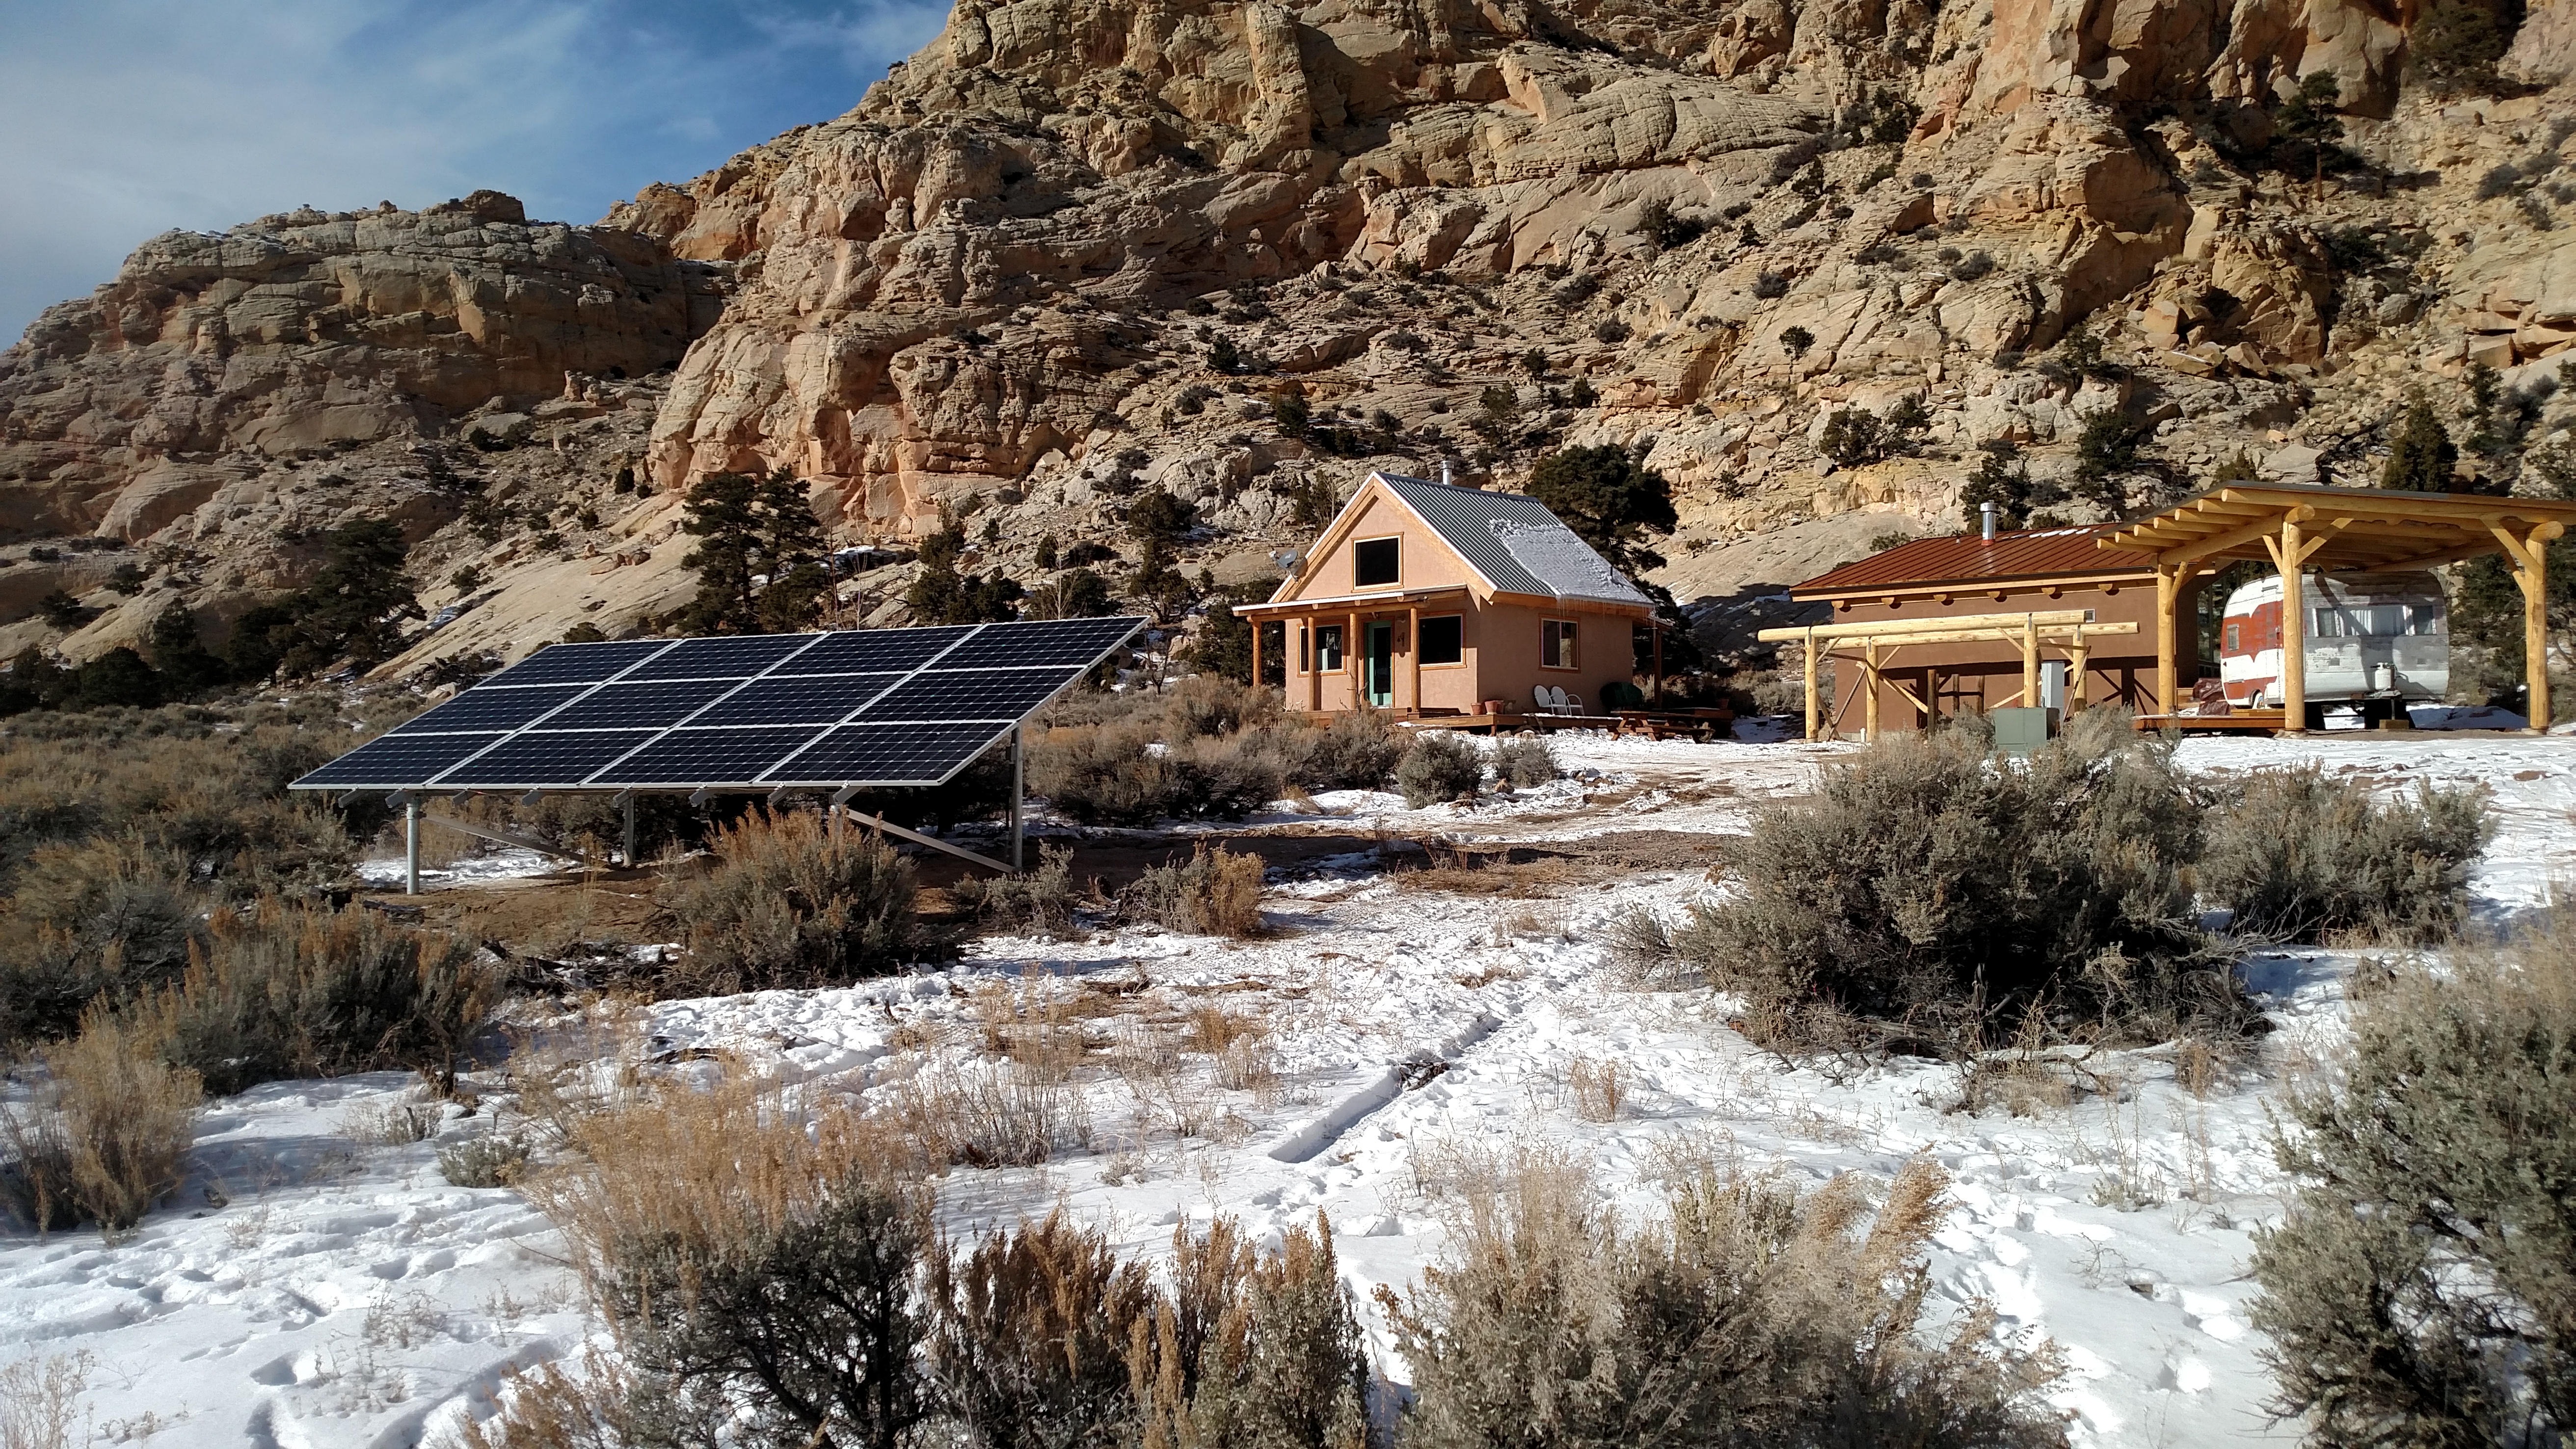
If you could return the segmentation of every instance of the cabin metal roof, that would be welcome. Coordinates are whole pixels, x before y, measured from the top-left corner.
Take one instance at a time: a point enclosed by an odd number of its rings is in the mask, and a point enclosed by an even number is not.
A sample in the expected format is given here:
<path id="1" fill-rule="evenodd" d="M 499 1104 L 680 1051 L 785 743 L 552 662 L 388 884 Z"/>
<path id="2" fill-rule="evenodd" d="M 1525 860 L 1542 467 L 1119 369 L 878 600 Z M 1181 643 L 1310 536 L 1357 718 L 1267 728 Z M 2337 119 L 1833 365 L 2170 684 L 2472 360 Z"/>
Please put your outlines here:
<path id="1" fill-rule="evenodd" d="M 1651 600 L 1536 499 L 1380 472 L 1375 477 L 1501 592 L 1639 606 L 1651 605 Z"/>
<path id="2" fill-rule="evenodd" d="M 2114 524 L 2003 532 L 1990 541 L 1975 533 L 1917 539 L 1841 566 L 1793 587 L 1791 594 L 1799 598 L 1893 588 L 1909 590 L 1948 585 L 1972 588 L 2001 581 L 2126 573 L 2153 574 L 2153 560 L 2143 551 L 2102 547 L 2102 541 L 2125 525 Z"/>

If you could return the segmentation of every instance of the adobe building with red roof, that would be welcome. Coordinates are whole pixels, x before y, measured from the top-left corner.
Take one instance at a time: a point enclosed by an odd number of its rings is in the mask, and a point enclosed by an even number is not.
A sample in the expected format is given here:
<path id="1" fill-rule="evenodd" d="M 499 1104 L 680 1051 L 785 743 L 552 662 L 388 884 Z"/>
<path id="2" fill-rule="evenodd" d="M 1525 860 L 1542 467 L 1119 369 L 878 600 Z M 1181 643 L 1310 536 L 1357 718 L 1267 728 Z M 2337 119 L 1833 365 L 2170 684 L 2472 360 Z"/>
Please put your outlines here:
<path id="1" fill-rule="evenodd" d="M 2081 678 L 2066 678 L 2062 661 L 2050 677 L 2067 698 L 2089 704 L 2120 702 L 2144 714 L 2158 707 L 2156 562 L 2148 553 L 2102 546 L 2122 524 L 1924 537 L 1853 562 L 1795 586 L 1789 593 L 1798 602 L 1831 604 L 1833 624 L 1914 623 L 1960 616 L 2091 610 L 2094 624 L 2133 624 L 2134 631 L 2103 635 L 2084 656 Z M 2019 642 L 1998 638 L 1966 642 L 1907 644 L 1881 667 L 1877 717 L 1887 728 L 1918 728 L 1937 719 L 2059 699 L 2024 701 L 2025 657 Z M 1861 695 L 1866 670 L 1838 669 L 1831 699 L 1824 702 L 1826 735 L 1846 733 L 1868 713 Z M 2189 618 L 2192 604 L 2185 598 L 2179 612 Z M 2193 673 L 2195 660 L 2185 659 L 2182 672 Z"/>

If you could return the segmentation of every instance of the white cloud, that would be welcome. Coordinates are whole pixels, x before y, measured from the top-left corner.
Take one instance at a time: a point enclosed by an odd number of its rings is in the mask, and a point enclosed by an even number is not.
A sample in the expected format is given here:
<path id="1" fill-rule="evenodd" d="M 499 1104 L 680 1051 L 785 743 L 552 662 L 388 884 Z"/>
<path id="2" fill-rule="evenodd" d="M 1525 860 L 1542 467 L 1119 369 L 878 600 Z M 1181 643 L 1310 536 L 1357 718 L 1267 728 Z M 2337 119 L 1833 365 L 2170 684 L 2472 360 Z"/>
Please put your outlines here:
<path id="1" fill-rule="evenodd" d="M 412 208 L 489 185 L 521 196 L 533 215 L 587 222 L 650 180 L 681 180 L 797 122 L 828 119 L 855 103 L 867 82 L 936 32 L 945 12 L 931 0 L 890 0 L 874 5 L 757 3 L 733 8 L 666 0 L 267 0 L 210 5 L 198 0 L 0 0 L 0 319 L 0 340 L 13 339 L 40 308 L 105 282 L 136 243 L 171 227 L 216 229 L 303 204 L 343 210 L 387 200 Z"/>

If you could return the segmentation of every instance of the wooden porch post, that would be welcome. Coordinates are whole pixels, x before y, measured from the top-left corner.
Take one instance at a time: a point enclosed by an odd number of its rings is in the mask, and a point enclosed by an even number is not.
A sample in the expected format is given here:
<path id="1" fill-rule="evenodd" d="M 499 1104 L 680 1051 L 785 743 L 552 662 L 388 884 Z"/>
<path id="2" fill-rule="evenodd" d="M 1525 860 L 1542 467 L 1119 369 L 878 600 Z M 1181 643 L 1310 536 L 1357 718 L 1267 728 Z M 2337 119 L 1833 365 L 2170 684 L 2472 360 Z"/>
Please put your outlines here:
<path id="1" fill-rule="evenodd" d="M 1818 688 L 1818 664 L 1813 626 L 1808 626 L 1805 643 L 1803 667 L 1804 675 L 1805 737 L 1810 743 L 1818 739 L 1821 715 Z"/>
<path id="2" fill-rule="evenodd" d="M 1423 711 L 1421 666 L 1419 633 L 1420 608 L 1417 604 L 1408 606 L 1407 621 L 1408 625 L 1407 644 L 1409 663 L 1411 708 L 1418 718 Z"/>
<path id="3" fill-rule="evenodd" d="M 1251 620 L 1251 686 L 1256 690 L 1262 687 L 1263 674 L 1262 665 L 1262 635 L 1265 624 L 1257 615 Z"/>
<path id="4" fill-rule="evenodd" d="M 1304 647 L 1302 660 L 1309 686 L 1308 691 L 1309 698 L 1308 709 L 1310 713 L 1319 713 L 1321 707 L 1320 684 L 1321 672 L 1318 634 L 1315 625 L 1315 615 L 1301 620 Z"/>
<path id="5" fill-rule="evenodd" d="M 1662 703 L 1661 695 L 1664 673 L 1662 640 L 1663 628 L 1659 620 L 1650 617 L 1649 624 L 1652 641 L 1652 667 L 1651 682 L 1654 704 L 1659 708 Z"/>
<path id="6" fill-rule="evenodd" d="M 2040 706 L 2038 639 L 2035 615 L 2026 612 L 2021 643 L 2023 671 L 2022 704 L 2026 709 Z"/>
<path id="7" fill-rule="evenodd" d="M 2554 521 L 2538 525 L 2526 539 L 2517 539 L 2495 517 L 2482 520 L 2503 546 L 2516 583 L 2523 595 L 2526 656 L 2527 715 L 2530 731 L 2545 734 L 2552 720 L 2552 704 L 2548 677 L 2546 593 L 2546 545 L 2564 533 L 2564 526 Z"/>
<path id="8" fill-rule="evenodd" d="M 1350 693 L 1349 708 L 1354 711 L 1361 709 L 1365 702 L 1361 687 L 1363 679 L 1362 649 L 1360 639 L 1361 613 L 1354 608 L 1348 612 L 1344 645 L 1344 678 Z"/>
<path id="9" fill-rule="evenodd" d="M 2279 549 L 2282 586 L 2281 620 L 2282 630 L 2280 689 L 2284 713 L 2283 728 L 2286 733 L 2303 733 L 2306 728 L 2304 665 L 2305 626 L 2303 581 L 2304 561 L 2300 521 L 2295 511 L 2283 520 Z"/>
<path id="10" fill-rule="evenodd" d="M 1878 741 L 1880 728 L 1880 695 L 1879 645 L 1873 640 L 1864 645 L 1864 688 L 1867 692 L 1865 702 L 1865 739 L 1872 744 Z"/>
<path id="11" fill-rule="evenodd" d="M 2069 648 L 2070 660 L 2070 676 L 2067 702 L 2069 715 L 2082 711 L 2086 701 L 2086 675 L 2089 651 L 2083 632 L 2083 625 L 2075 626 Z"/>
<path id="12" fill-rule="evenodd" d="M 2156 566 L 2157 628 L 2157 677 L 2156 696 L 2158 713 L 2169 716 L 2178 709 L 2178 621 L 2176 616 L 2181 580 L 2189 565 L 2160 565 Z"/>

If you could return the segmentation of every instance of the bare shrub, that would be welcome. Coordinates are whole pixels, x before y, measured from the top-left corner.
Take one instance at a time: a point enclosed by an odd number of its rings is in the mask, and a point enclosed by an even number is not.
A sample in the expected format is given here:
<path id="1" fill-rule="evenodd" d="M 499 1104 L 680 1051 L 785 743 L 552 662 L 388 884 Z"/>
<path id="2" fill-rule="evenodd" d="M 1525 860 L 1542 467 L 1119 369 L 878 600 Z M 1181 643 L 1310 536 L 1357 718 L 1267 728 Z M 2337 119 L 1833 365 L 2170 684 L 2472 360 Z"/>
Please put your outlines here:
<path id="1" fill-rule="evenodd" d="M 464 1419 L 452 1449 L 631 1449 L 654 1442 L 649 1436 L 658 1428 L 654 1395 L 640 1390 L 630 1369 L 593 1344 L 584 1348 L 578 1373 L 555 1363 L 508 1371 L 503 1380 L 496 1413 L 489 1420 Z"/>
<path id="2" fill-rule="evenodd" d="M 1131 914 L 1189 934 L 1247 938 L 1259 933 L 1262 923 L 1259 907 L 1264 869 L 1260 856 L 1199 845 L 1189 862 L 1150 867 L 1122 894 L 1121 905 Z"/>
<path id="3" fill-rule="evenodd" d="M 2233 1036 L 2250 1018 L 2226 948 L 2197 927 L 2188 868 L 2199 852 L 2200 809 L 2172 762 L 2170 745 L 2133 737 L 2122 713 L 2092 710 L 2022 767 L 1991 766 L 1979 738 L 1964 729 L 1898 738 L 1828 773 L 1817 796 L 1764 813 L 1742 855 L 1743 890 L 1723 903 L 1699 907 L 1673 937 L 1678 956 L 1746 999 L 1745 1028 L 1759 1040 L 1795 1049 L 1875 1047 L 1955 1053 L 2019 1031 L 2026 1015 L 2039 1014 L 2052 1038 L 2164 1041 L 2188 1031 Z"/>
<path id="4" fill-rule="evenodd" d="M 447 1091 L 464 1045 L 487 1018 L 499 985 L 474 942 L 461 937 L 412 930 L 354 904 L 338 912 L 290 906 L 270 898 L 247 912 L 218 911 L 207 922 L 204 941 L 181 981 L 134 1011 L 170 1062 L 200 1074 L 209 1090 L 228 1095 L 265 1081 L 392 1068 L 417 1070 Z"/>
<path id="5" fill-rule="evenodd" d="M 1474 796 L 1482 779 L 1484 761 L 1479 751 L 1452 731 L 1426 731 L 1418 734 L 1396 767 L 1395 780 L 1409 808 L 1419 809 L 1429 805 Z"/>
<path id="6" fill-rule="evenodd" d="M 957 1164 L 982 1168 L 1039 1165 L 1064 1150 L 1090 1145 L 1092 1125 L 1083 1093 L 1015 1065 L 996 1067 L 969 1067 L 925 1073 L 901 1084 L 894 1093 L 893 1121 L 933 1168 Z"/>
<path id="7" fill-rule="evenodd" d="M 2323 931 L 2365 930 L 2383 938 L 2427 943 L 2448 937 L 2465 918 L 2468 875 L 2495 830 L 2477 789 L 2441 790 L 2420 781 L 2413 800 L 2376 801 L 2368 790 L 2330 779 L 2314 766 L 2260 773 L 2248 779 L 2239 798 L 2216 814 L 2197 878 L 2206 897 L 2234 909 L 2232 930 L 2280 940 L 2312 940 Z"/>
<path id="8" fill-rule="evenodd" d="M 1671 1188 L 1667 1223 L 1630 1234 L 1597 1207 L 1570 1159 L 1528 1154 L 1467 1201 L 1447 1260 L 1406 1295 L 1380 1290 L 1417 1390 L 1403 1442 L 1412 1449 L 1509 1443 L 1616 1444 L 1668 1442 L 1671 1425 L 1690 1424 L 1693 1442 L 1924 1446 L 2043 1446 L 2063 1444 L 2061 1425 L 2040 1398 L 2057 1371 L 2051 1354 L 2028 1355 L 1993 1345 L 1991 1312 L 1969 1313 L 1944 1344 L 1922 1337 L 1926 1243 L 1942 1218 L 1943 1175 L 1926 1160 L 1908 1165 L 1873 1216 L 1861 1183 L 1848 1174 L 1803 1197 L 1779 1179 L 1715 1163 Z"/>
<path id="9" fill-rule="evenodd" d="M 1131 1325 L 1127 1359 L 1143 1445 L 1261 1445 L 1287 1449 L 1364 1449 L 1369 1442 L 1366 1402 L 1371 1375 L 1351 1293 L 1340 1279 L 1329 1222 L 1319 1213 L 1313 1228 L 1290 1227 L 1277 1254 L 1258 1255 L 1232 1219 L 1220 1218 L 1200 1237 L 1185 1226 L 1175 1231 L 1171 1292 L 1158 1295 L 1150 1321 L 1140 1318 Z"/>
<path id="10" fill-rule="evenodd" d="M 1038 868 L 1021 874 L 993 878 L 965 877 L 948 888 L 952 900 L 987 923 L 1003 928 L 1059 940 L 1075 934 L 1075 914 L 1078 892 L 1071 872 L 1071 849 L 1051 844 L 1041 846 Z"/>
<path id="11" fill-rule="evenodd" d="M 113 1015 L 94 1008 L 78 1038 L 47 1053 L 48 1076 L 34 1103 L 25 1109 L 0 1107 L 0 1140 L 9 1148 L 10 1160 L 0 1171 L 0 1181 L 15 1212 L 40 1231 L 90 1221 L 112 1239 L 129 1230 L 181 1183 L 203 1092 L 195 1073 L 163 1064 L 152 1042 Z"/>
<path id="12" fill-rule="evenodd" d="M 81 1402 L 96 1361 L 86 1353 L 24 1359 L 0 1367 L 0 1449 L 76 1449 L 93 1441 L 91 1435 L 80 1432 Z"/>
<path id="13" fill-rule="evenodd" d="M 1142 1265 L 1120 1261 L 1101 1232 L 1069 1223 L 1059 1213 L 1010 1233 L 986 1237 L 961 1257 L 948 1247 L 930 1255 L 924 1290 L 933 1317 L 927 1340 L 929 1370 L 944 1416 L 972 1443 L 992 1449 L 1064 1449 L 1121 1444 L 1136 1417 L 1127 1352 L 1135 1326 L 1149 1319 L 1158 1294 Z"/>
<path id="14" fill-rule="evenodd" d="M 475 1189 L 488 1189 L 512 1185 L 526 1169 L 531 1153 L 530 1144 L 521 1136 L 496 1134 L 474 1137 L 439 1149 L 435 1160 L 444 1179 L 453 1186 Z"/>
<path id="15" fill-rule="evenodd" d="M 2314 1445 L 2367 1446 L 2558 1443 L 2576 1426 L 2576 1221 L 2567 1186 L 2576 1174 L 2576 934 L 2563 921 L 2501 953 L 2464 953 L 2446 969 L 2407 964 L 2360 992 L 2352 1013 L 2352 1048 L 2339 1073 L 2288 1094 L 2292 1130 L 2275 1141 L 2281 1166 L 2300 1186 L 2279 1229 L 2259 1235 L 2251 1269 L 2262 1290 L 2253 1321 L 2272 1337 L 2279 1412 L 2306 1417 Z"/>
<path id="16" fill-rule="evenodd" d="M 1565 1070 L 1565 1080 L 1578 1117 L 1588 1122 L 1607 1123 L 1618 1119 L 1625 1099 L 1626 1085 L 1619 1065 L 1616 1061 L 1597 1060 L 1577 1055 L 1569 1061 Z"/>
<path id="17" fill-rule="evenodd" d="M 1187 1050 L 1213 1055 L 1222 1053 L 1239 1040 L 1258 1039 L 1268 1030 L 1259 1019 L 1250 1015 L 1234 1013 L 1212 1004 L 1202 1004 L 1192 1008 L 1188 1015 Z"/>
<path id="18" fill-rule="evenodd" d="M 1531 788 L 1557 780 L 1562 772 L 1550 746 L 1541 738 L 1515 738 L 1501 741 L 1494 746 L 1491 762 L 1498 780 L 1516 789 Z"/>
<path id="19" fill-rule="evenodd" d="M 433 1098 L 425 1100 L 417 1091 L 393 1100 L 362 1104 L 349 1110 L 340 1123 L 340 1133 L 358 1144 L 373 1146 L 398 1146 L 418 1143 L 435 1135 L 444 1113 L 443 1105 Z"/>
<path id="20" fill-rule="evenodd" d="M 748 990 L 836 985 L 892 969 L 903 961 L 914 940 L 916 888 L 912 866 L 880 838 L 855 834 L 837 841 L 820 817 L 758 813 L 717 834 L 713 847 L 719 865 L 670 889 L 666 902 L 684 931 L 688 949 L 666 984 L 679 994 L 710 995 Z"/>
<path id="21" fill-rule="evenodd" d="M 1087 824 L 1146 825 L 1162 819 L 1239 819 L 1279 796 L 1282 780 L 1265 737 L 1258 732 L 1221 736 L 1194 734 L 1192 722 L 1176 728 L 1161 719 L 1145 718 L 1100 725 L 1050 729 L 1039 737 L 1028 758 L 1030 787 L 1060 813 Z"/>

